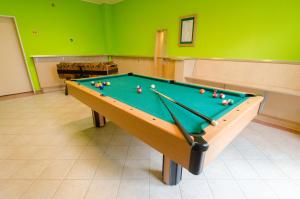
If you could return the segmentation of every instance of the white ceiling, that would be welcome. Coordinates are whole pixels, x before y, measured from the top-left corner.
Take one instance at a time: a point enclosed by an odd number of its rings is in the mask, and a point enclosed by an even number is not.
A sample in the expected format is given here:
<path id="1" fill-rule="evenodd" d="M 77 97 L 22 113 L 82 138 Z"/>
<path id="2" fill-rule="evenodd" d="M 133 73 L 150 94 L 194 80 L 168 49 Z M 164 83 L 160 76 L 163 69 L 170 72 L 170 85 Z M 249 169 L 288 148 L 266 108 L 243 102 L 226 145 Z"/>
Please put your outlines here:
<path id="1" fill-rule="evenodd" d="M 115 4 L 120 2 L 124 0 L 82 0 L 82 1 L 98 4 L 104 4 L 102 3 L 111 4 Z"/>

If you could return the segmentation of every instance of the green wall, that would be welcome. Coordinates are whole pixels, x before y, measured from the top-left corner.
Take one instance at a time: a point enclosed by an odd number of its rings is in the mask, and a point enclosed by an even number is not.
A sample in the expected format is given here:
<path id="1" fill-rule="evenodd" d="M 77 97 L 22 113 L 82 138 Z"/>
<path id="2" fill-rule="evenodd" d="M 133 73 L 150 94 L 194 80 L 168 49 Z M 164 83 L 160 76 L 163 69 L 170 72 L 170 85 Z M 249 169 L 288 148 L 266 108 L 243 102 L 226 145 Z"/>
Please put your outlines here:
<path id="1" fill-rule="evenodd" d="M 275 60 L 286 60 L 293 61 L 300 60 L 300 0 L 196 0 L 124 0 L 124 2 L 112 6 L 112 26 L 113 30 L 112 53 L 120 55 L 141 55 L 150 56 L 154 54 L 155 32 L 159 29 L 164 28 L 168 29 L 168 33 L 167 46 L 168 56 L 184 56 L 206 58 L 226 58 L 260 60 L 264 59 Z M 179 17 L 192 14 L 198 14 L 198 29 L 195 47 L 178 47 Z"/>
<path id="2" fill-rule="evenodd" d="M 0 0 L 0 15 L 4 15 L 15 16 L 20 33 L 21 38 L 25 52 L 28 65 L 34 85 L 35 91 L 40 89 L 36 73 L 31 56 L 34 55 L 97 55 L 106 53 L 106 49 L 105 34 L 103 30 L 105 28 L 104 21 L 103 7 L 98 5 L 83 2 L 79 0 Z M 37 32 L 36 36 L 33 35 L 33 31 Z M 69 40 L 73 38 L 73 43 Z M 54 8 L 52 5 L 54 3 Z"/>
<path id="3" fill-rule="evenodd" d="M 300 61 L 300 1 L 295 0 L 208 0 L 126 0 L 114 5 L 99 5 L 87 3 L 77 0 L 0 0 L 0 15 L 16 16 L 16 18 L 35 90 L 40 89 L 36 73 L 31 55 L 90 55 L 109 54 L 120 55 L 153 56 L 154 52 L 155 36 L 156 30 L 165 28 L 168 30 L 167 45 L 168 56 L 183 56 L 205 58 L 220 58 L 262 60 L 264 59 L 275 60 Z M 195 47 L 178 47 L 179 16 L 198 14 L 198 27 Z M 32 35 L 33 30 L 37 32 L 36 36 Z M 69 41 L 73 38 L 74 42 Z"/>

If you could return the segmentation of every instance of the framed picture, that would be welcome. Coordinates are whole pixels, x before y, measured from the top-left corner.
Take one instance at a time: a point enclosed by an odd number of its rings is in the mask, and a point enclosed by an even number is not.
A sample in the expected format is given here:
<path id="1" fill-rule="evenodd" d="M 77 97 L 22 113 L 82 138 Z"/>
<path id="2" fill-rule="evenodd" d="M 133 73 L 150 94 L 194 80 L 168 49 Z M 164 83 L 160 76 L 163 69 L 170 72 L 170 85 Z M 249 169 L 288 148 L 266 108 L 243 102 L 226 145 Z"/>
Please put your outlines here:
<path id="1" fill-rule="evenodd" d="M 189 16 L 181 17 L 180 20 L 179 40 L 179 46 L 194 46 L 195 42 L 196 23 L 197 17 L 196 15 L 191 15 Z"/>

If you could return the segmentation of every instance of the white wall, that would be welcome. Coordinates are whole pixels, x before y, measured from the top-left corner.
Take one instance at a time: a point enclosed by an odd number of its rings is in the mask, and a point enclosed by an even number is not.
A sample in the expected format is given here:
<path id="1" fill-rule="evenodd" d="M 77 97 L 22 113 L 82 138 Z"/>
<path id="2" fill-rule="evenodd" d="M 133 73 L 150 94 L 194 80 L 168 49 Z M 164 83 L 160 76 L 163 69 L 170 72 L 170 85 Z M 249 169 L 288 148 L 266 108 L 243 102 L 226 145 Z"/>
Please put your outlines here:
<path id="1" fill-rule="evenodd" d="M 28 92 L 32 91 L 32 89 L 29 77 L 27 71 L 20 44 L 16 28 L 15 23 L 13 18 L 5 17 L 0 17 L 0 96 Z"/>

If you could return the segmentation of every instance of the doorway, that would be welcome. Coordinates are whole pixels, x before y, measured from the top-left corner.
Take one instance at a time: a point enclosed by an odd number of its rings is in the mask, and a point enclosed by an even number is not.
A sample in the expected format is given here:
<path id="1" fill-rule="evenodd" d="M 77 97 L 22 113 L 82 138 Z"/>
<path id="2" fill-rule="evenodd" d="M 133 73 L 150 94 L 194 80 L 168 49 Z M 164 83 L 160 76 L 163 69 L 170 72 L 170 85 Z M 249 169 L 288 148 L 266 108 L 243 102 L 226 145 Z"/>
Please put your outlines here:
<path id="1" fill-rule="evenodd" d="M 27 70 L 27 68 L 22 49 L 14 17 L 4 17 L 0 16 L 0 77 L 0 96 L 4 96 L 8 95 L 24 93 L 33 91 Z"/>
<path id="2" fill-rule="evenodd" d="M 167 30 L 165 29 L 161 29 L 163 30 L 158 30 L 156 34 L 155 54 L 154 57 L 154 69 L 153 74 L 155 77 L 159 77 L 162 78 L 164 73 L 163 70 L 164 60 L 166 57 L 166 44 Z"/>
<path id="3" fill-rule="evenodd" d="M 167 57 L 167 29 L 157 30 L 156 36 L 155 53 L 154 59 L 153 76 L 160 78 L 162 78 L 172 80 L 175 78 L 175 63 L 174 59 L 171 59 Z"/>

